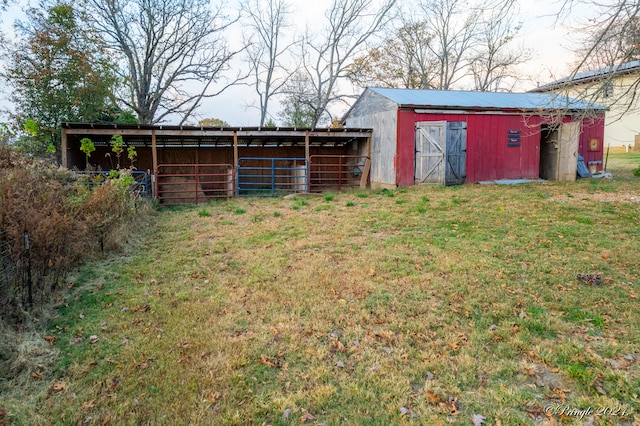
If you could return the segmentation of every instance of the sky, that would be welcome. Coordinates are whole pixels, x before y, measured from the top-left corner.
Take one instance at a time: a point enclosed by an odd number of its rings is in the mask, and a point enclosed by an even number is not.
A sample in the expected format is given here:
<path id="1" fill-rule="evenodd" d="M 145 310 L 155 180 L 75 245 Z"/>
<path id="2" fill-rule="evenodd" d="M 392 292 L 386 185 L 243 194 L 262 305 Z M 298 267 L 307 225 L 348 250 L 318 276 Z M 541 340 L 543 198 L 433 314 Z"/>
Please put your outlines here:
<path id="1" fill-rule="evenodd" d="M 556 18 L 562 4 L 556 0 L 521 0 L 520 5 L 523 27 L 516 43 L 522 43 L 530 52 L 532 59 L 521 67 L 522 79 L 516 90 L 525 91 L 566 76 L 571 70 L 571 63 L 575 58 L 571 49 L 571 29 L 561 25 Z M 251 88 L 237 87 L 226 92 L 216 98 L 205 101 L 200 109 L 200 114 L 204 117 L 213 117 L 222 119 L 234 126 L 255 126 L 259 121 L 259 110 L 246 106 L 254 96 Z M 324 11 L 331 5 L 331 0 L 290 0 L 298 14 L 298 27 L 301 31 L 308 25 L 319 22 L 324 16 Z M 333 110 L 334 115 L 341 116 L 349 106 L 341 106 Z M 407 0 L 405 4 L 412 4 L 411 0 Z M 271 112 L 277 114 L 277 107 Z"/>
<path id="2" fill-rule="evenodd" d="M 525 91 L 533 88 L 538 84 L 543 84 L 564 77 L 570 70 L 570 64 L 575 58 L 571 50 L 571 30 L 556 19 L 556 14 L 560 8 L 560 3 L 556 0 L 540 0 L 534 1 L 520 0 L 520 15 L 523 25 L 516 43 L 522 44 L 530 53 L 531 59 L 519 69 L 522 77 L 515 91 Z M 204 100 L 198 111 L 199 118 L 219 118 L 234 126 L 256 126 L 259 122 L 259 109 L 249 106 L 257 100 L 253 87 L 243 86 L 234 86 L 214 98 Z M 289 0 L 295 12 L 295 31 L 302 34 L 307 26 L 312 28 L 322 22 L 324 11 L 331 5 L 331 0 Z M 24 19 L 25 2 L 2 14 L 2 33 L 10 33 L 14 19 Z M 227 35 L 230 40 L 237 43 L 241 39 L 239 27 Z M 0 83 L 0 96 L 5 106 L 7 94 L 5 86 Z M 335 116 L 341 116 L 349 106 L 340 106 L 332 111 Z M 280 106 L 274 103 L 274 108 L 270 108 L 271 114 L 277 115 Z M 412 0 L 406 0 L 404 8 L 412 7 Z M 229 0 L 229 8 L 238 0 Z M 233 66 L 247 66 L 238 61 Z"/>

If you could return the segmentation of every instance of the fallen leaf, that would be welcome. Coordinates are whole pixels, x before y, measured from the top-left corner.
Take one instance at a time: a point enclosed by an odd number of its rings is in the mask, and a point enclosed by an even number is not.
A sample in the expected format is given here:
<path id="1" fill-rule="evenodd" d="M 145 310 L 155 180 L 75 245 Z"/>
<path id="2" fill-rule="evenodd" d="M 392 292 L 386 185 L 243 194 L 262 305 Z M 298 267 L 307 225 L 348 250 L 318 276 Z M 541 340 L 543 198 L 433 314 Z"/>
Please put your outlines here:
<path id="1" fill-rule="evenodd" d="M 475 426 L 480 426 L 484 425 L 486 421 L 486 417 L 482 415 L 477 414 L 473 414 L 471 418 L 472 424 Z"/>
<path id="2" fill-rule="evenodd" d="M 288 420 L 291 414 L 292 410 L 290 408 L 286 408 L 288 409 L 285 409 L 282 416 L 284 421 Z"/>
<path id="3" fill-rule="evenodd" d="M 52 345 L 57 341 L 57 337 L 53 336 L 43 336 L 43 339 L 49 343 L 51 345 Z"/>
<path id="4" fill-rule="evenodd" d="M 60 392 L 64 391 L 67 385 L 66 382 L 62 381 L 56 381 L 51 385 L 50 389 L 54 391 L 55 392 Z"/>
<path id="5" fill-rule="evenodd" d="M 401 415 L 405 416 L 409 416 L 413 418 L 417 417 L 415 413 L 410 409 L 404 406 L 400 408 L 400 411 Z"/>
<path id="6" fill-rule="evenodd" d="M 99 339 L 98 336 L 94 335 L 91 335 L 88 342 L 89 344 L 93 344 L 97 343 Z"/>
<path id="7" fill-rule="evenodd" d="M 43 375 L 41 373 L 37 372 L 31 372 L 31 374 L 30 374 L 32 378 L 39 379 L 39 380 L 43 379 Z"/>
<path id="8" fill-rule="evenodd" d="M 460 414 L 457 398 L 453 397 L 449 397 L 449 399 L 441 405 L 445 407 L 450 413 L 452 415 L 456 416 Z"/>
<path id="9" fill-rule="evenodd" d="M 425 390 L 425 398 L 426 402 L 432 405 L 438 404 L 438 403 L 442 401 L 442 399 L 436 395 L 433 391 L 429 390 Z"/>
<path id="10" fill-rule="evenodd" d="M 95 400 L 91 400 L 91 401 L 84 402 L 82 406 L 82 409 L 86 411 L 87 410 L 93 409 L 95 406 Z"/>
<path id="11" fill-rule="evenodd" d="M 457 351 L 459 348 L 459 342 L 450 342 L 452 343 L 447 343 L 447 344 L 453 351 Z"/>
<path id="12" fill-rule="evenodd" d="M 301 416 L 301 422 L 304 423 L 307 421 L 311 421 L 316 420 L 316 417 L 311 414 L 307 412 L 305 414 Z"/>
<path id="13" fill-rule="evenodd" d="M 259 363 L 271 367 L 275 367 L 275 365 L 274 363 L 270 361 L 269 357 L 263 354 L 261 354 Z"/>
<path id="14" fill-rule="evenodd" d="M 527 317 L 526 313 L 522 308 L 519 314 L 519 318 L 521 319 L 525 319 Z"/>

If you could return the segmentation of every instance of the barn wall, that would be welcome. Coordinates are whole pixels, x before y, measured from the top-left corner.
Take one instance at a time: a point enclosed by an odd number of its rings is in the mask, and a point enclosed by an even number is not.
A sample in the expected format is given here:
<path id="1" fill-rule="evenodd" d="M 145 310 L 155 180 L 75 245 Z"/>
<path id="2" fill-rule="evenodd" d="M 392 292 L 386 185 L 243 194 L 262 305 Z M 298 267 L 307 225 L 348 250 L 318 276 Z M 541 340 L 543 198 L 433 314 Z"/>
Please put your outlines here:
<path id="1" fill-rule="evenodd" d="M 371 144 L 371 161 L 370 180 L 372 188 L 387 187 L 396 187 L 396 170 L 394 166 L 394 159 L 396 152 L 397 105 L 386 98 L 367 89 L 348 113 L 346 124 L 350 128 L 371 128 L 375 129 L 372 135 Z"/>
<path id="2" fill-rule="evenodd" d="M 397 166 L 398 186 L 412 185 L 414 181 L 415 151 L 415 121 L 467 121 L 467 183 L 487 180 L 521 178 L 538 178 L 539 171 L 540 117 L 524 117 L 512 115 L 466 114 L 419 114 L 411 110 L 399 111 L 398 130 L 398 151 Z M 520 147 L 508 147 L 508 130 L 520 130 L 521 140 Z"/>
<path id="3" fill-rule="evenodd" d="M 604 144 L 606 143 L 605 134 L 605 120 L 603 116 L 598 118 L 587 118 L 583 119 L 581 133 L 579 141 L 579 152 L 583 157 L 588 168 L 591 161 L 594 164 L 598 172 L 603 171 L 603 158 Z M 592 149 L 591 144 L 592 139 L 598 140 L 598 145 L 597 149 Z"/>

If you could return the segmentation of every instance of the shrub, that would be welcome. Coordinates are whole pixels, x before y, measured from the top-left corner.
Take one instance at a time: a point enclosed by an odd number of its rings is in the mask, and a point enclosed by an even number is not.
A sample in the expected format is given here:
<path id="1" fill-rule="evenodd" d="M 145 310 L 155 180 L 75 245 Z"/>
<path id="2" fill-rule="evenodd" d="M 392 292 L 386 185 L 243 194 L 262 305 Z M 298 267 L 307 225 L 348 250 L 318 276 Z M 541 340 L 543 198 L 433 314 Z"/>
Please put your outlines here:
<path id="1" fill-rule="evenodd" d="M 84 185 L 77 182 L 73 173 L 56 167 L 44 161 L 27 158 L 8 148 L 1 148 L 0 153 L 0 228 L 3 240 L 0 267 L 0 319 L 19 324 L 26 319 L 25 307 L 46 305 L 56 292 L 63 290 L 62 282 L 67 272 L 79 262 L 123 246 L 127 239 L 129 231 L 123 226 L 130 226 L 137 206 L 131 190 L 132 177 L 127 171 L 101 185 Z M 31 298 L 28 291 L 30 280 Z"/>
<path id="2" fill-rule="evenodd" d="M 640 166 L 638 167 L 633 169 L 632 172 L 634 176 L 639 177 L 640 177 Z"/>

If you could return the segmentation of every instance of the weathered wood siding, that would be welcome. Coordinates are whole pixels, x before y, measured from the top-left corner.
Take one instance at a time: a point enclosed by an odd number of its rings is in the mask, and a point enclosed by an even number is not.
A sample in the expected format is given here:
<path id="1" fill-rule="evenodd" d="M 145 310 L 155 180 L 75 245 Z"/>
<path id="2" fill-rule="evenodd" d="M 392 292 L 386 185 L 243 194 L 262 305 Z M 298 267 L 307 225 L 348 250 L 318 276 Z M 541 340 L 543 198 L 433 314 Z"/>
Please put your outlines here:
<path id="1" fill-rule="evenodd" d="M 397 104 L 378 94 L 370 91 L 365 91 L 351 109 L 347 118 L 347 127 L 354 128 L 371 128 L 375 129 L 372 135 L 371 145 L 371 175 L 370 180 L 372 188 L 383 187 L 396 187 L 396 170 L 394 164 L 397 148 Z"/>

